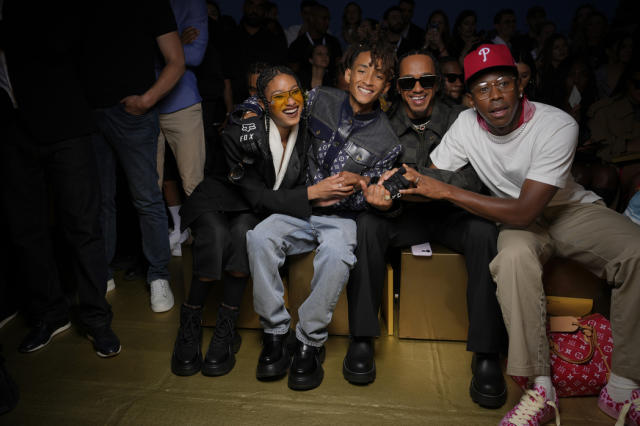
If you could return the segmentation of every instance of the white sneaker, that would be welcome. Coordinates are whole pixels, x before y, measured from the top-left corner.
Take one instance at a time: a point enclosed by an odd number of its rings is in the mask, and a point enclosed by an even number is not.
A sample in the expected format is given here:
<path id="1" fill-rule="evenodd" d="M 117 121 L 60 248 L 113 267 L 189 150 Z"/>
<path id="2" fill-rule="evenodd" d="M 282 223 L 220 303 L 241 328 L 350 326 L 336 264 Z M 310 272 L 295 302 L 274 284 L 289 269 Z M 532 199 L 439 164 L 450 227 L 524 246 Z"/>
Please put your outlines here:
<path id="1" fill-rule="evenodd" d="M 115 289 L 115 282 L 113 278 L 107 281 L 107 287 L 106 291 L 107 293 Z"/>
<path id="2" fill-rule="evenodd" d="M 174 305 L 174 298 L 168 282 L 166 279 L 155 279 L 150 284 L 150 302 L 152 311 L 159 313 L 169 311 Z"/>

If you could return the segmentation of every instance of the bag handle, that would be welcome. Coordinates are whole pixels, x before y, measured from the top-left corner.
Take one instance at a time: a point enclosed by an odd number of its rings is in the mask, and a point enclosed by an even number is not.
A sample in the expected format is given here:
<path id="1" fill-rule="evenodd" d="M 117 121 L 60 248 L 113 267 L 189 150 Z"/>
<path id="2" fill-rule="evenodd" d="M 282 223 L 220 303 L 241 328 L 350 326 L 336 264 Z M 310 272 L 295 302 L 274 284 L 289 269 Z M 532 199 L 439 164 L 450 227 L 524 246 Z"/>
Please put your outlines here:
<path id="1" fill-rule="evenodd" d="M 579 330 L 583 335 L 585 342 L 590 345 L 589 352 L 585 358 L 581 360 L 572 359 L 560 353 L 557 342 L 556 344 L 550 337 L 550 343 L 551 351 L 559 358 L 565 361 L 573 364 L 580 365 L 590 362 L 593 357 L 595 350 L 596 346 L 598 346 L 597 339 L 597 333 L 593 326 L 587 324 L 583 325 L 578 323 Z"/>

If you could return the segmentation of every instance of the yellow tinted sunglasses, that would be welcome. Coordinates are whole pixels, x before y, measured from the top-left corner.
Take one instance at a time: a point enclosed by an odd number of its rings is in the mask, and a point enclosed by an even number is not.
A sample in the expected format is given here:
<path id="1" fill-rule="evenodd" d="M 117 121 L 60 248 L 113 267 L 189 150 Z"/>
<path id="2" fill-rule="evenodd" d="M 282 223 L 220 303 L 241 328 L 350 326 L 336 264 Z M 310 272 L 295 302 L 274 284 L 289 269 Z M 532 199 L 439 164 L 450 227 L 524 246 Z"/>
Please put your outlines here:
<path id="1" fill-rule="evenodd" d="M 295 102 L 301 105 L 304 101 L 302 91 L 300 88 L 296 88 L 289 91 L 281 92 L 273 95 L 270 102 L 275 108 L 282 109 L 285 107 L 289 98 L 293 98 Z"/>

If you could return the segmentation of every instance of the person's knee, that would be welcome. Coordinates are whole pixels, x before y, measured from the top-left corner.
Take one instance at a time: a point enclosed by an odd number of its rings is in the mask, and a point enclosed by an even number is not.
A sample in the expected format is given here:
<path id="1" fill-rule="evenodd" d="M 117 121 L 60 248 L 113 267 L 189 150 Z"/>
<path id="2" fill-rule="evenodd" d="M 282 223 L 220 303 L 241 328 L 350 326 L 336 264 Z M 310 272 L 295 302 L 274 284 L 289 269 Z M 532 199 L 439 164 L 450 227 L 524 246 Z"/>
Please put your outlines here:
<path id="1" fill-rule="evenodd" d="M 255 228 L 252 230 L 250 230 L 245 233 L 246 242 L 247 246 L 247 250 L 250 255 L 254 253 L 265 252 L 271 252 L 277 246 L 276 239 L 269 233 L 267 229 L 263 228 Z"/>
<path id="2" fill-rule="evenodd" d="M 350 245 L 343 241 L 324 241 L 316 248 L 316 256 L 320 256 L 327 265 L 335 265 L 336 268 L 341 264 L 346 264 L 350 269 L 356 264 L 356 258 Z"/>
<path id="3" fill-rule="evenodd" d="M 466 222 L 466 238 L 474 240 L 486 241 L 495 244 L 497 240 L 498 236 L 498 231 L 497 227 L 494 222 L 492 222 L 479 218 L 473 218 Z"/>
<path id="4" fill-rule="evenodd" d="M 524 265 L 539 264 L 539 259 L 533 247 L 523 243 L 516 244 L 510 244 L 507 248 L 500 250 L 496 256 L 491 262 L 489 266 L 493 277 L 498 276 L 501 271 L 519 269 Z"/>

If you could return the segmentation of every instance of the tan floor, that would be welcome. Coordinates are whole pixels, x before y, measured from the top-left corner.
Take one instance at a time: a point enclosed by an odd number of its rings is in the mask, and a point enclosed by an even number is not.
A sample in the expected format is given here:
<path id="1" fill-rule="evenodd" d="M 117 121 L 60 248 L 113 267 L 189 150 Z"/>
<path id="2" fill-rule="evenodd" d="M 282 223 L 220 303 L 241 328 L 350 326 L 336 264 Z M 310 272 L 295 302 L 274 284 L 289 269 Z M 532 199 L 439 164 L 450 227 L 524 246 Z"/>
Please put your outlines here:
<path id="1" fill-rule="evenodd" d="M 33 354 L 19 354 L 15 349 L 26 332 L 23 319 L 19 317 L 0 330 L 0 340 L 4 345 L 7 365 L 20 387 L 21 397 L 18 407 L 10 413 L 0 417 L 0 425 L 62 425 L 109 424 L 137 425 L 260 424 L 371 424 L 496 425 L 506 411 L 519 399 L 520 392 L 509 378 L 509 399 L 504 408 L 497 410 L 483 409 L 472 403 L 468 395 L 471 355 L 464 350 L 464 343 L 401 340 L 396 337 L 382 337 L 376 342 L 378 378 L 372 385 L 362 387 L 348 384 L 341 375 L 342 362 L 348 343 L 347 337 L 332 337 L 328 340 L 324 383 L 315 390 L 301 393 L 288 390 L 285 380 L 263 384 L 255 379 L 255 367 L 260 348 L 258 330 L 241 330 L 243 341 L 234 370 L 225 377 L 209 378 L 199 374 L 188 378 L 174 376 L 170 370 L 170 356 L 178 324 L 179 308 L 164 314 L 153 314 L 148 307 L 148 292 L 143 283 L 117 280 L 117 288 L 108 297 L 115 313 L 113 327 L 121 339 L 123 348 L 120 356 L 105 360 L 95 356 L 90 343 L 74 328 L 58 336 L 45 348 Z M 615 422 L 596 408 L 596 397 L 561 399 L 562 425 L 611 425 Z M 183 298 L 179 260 L 174 258 L 172 265 L 173 286 L 178 304 Z M 213 330 L 205 328 L 203 344 L 207 346 Z"/>

